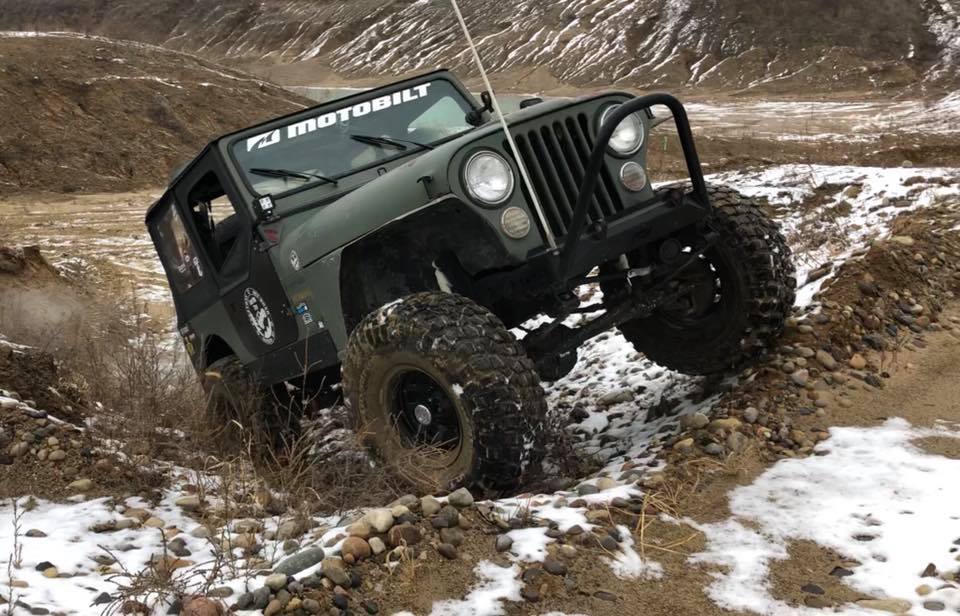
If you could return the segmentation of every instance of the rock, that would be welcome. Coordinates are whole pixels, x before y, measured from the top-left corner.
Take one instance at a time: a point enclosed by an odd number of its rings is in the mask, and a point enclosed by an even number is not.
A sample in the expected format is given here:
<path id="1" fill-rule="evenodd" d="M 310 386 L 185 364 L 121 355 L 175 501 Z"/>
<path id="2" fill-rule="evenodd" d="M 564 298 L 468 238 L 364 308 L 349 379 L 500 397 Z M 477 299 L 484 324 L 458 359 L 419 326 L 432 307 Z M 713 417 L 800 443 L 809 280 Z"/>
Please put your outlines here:
<path id="1" fill-rule="evenodd" d="M 593 597 L 605 601 L 612 602 L 616 602 L 618 598 L 615 594 L 608 591 L 600 590 L 593 593 Z"/>
<path id="2" fill-rule="evenodd" d="M 201 501 L 199 496 L 194 494 L 195 495 L 187 495 L 179 497 L 175 501 L 175 505 L 189 511 L 198 509 L 201 505 Z"/>
<path id="3" fill-rule="evenodd" d="M 843 197 L 849 199 L 853 199 L 857 197 L 861 193 L 862 189 L 860 185 L 852 184 L 846 187 L 842 192 Z"/>
<path id="4" fill-rule="evenodd" d="M 368 545 L 369 545 L 373 555 L 378 555 L 382 553 L 386 550 L 386 546 L 382 539 L 378 537 L 373 537 L 368 540 Z"/>
<path id="5" fill-rule="evenodd" d="M 363 539 L 359 537 L 348 537 L 343 543 L 341 547 L 341 552 L 345 559 L 348 556 L 352 558 L 354 562 L 359 562 L 371 556 L 372 550 L 369 544 Z"/>
<path id="6" fill-rule="evenodd" d="M 559 549 L 560 553 L 564 558 L 571 559 L 577 557 L 577 552 L 576 548 L 571 545 L 567 544 L 562 544 Z"/>
<path id="7" fill-rule="evenodd" d="M 52 566 L 46 568 L 42 570 L 42 575 L 47 578 L 56 578 L 59 576 L 59 572 L 57 568 Z"/>
<path id="8" fill-rule="evenodd" d="M 47 537 L 47 534 L 40 530 L 36 529 L 31 529 L 25 532 L 25 536 L 32 538 L 40 538 Z"/>
<path id="9" fill-rule="evenodd" d="M 394 517 L 390 510 L 384 508 L 382 509 L 375 509 L 367 512 L 363 519 L 371 528 L 378 533 L 385 533 L 389 531 L 394 524 Z"/>
<path id="10" fill-rule="evenodd" d="M 633 390 L 626 388 L 611 391 L 604 394 L 597 400 L 597 404 L 601 406 L 608 407 L 617 404 L 633 401 L 635 396 Z"/>
<path id="11" fill-rule="evenodd" d="M 259 520 L 251 519 L 244 519 L 235 523 L 233 527 L 234 532 L 241 533 L 260 533 L 263 529 L 263 525 Z"/>
<path id="12" fill-rule="evenodd" d="M 513 544 L 513 539 L 509 536 L 504 534 L 498 536 L 496 540 L 495 547 L 497 552 L 505 552 L 511 549 Z"/>
<path id="13" fill-rule="evenodd" d="M 580 483 L 576 488 L 577 495 L 584 496 L 596 494 L 600 491 L 599 487 L 595 484 L 591 483 Z"/>
<path id="14" fill-rule="evenodd" d="M 190 535 L 195 538 L 206 539 L 211 537 L 211 533 L 210 529 L 203 525 L 197 527 L 190 531 Z"/>
<path id="15" fill-rule="evenodd" d="M 297 538 L 301 536 L 304 531 L 303 525 L 298 519 L 283 521 L 278 527 L 276 533 L 276 538 L 282 541 L 283 540 Z"/>
<path id="16" fill-rule="evenodd" d="M 261 610 L 265 609 L 270 601 L 271 595 L 271 589 L 265 586 L 256 590 L 252 593 L 253 597 L 252 608 L 257 610 Z"/>
<path id="17" fill-rule="evenodd" d="M 109 604 L 113 602 L 113 598 L 109 594 L 105 592 L 101 592 L 93 601 L 92 605 L 104 605 Z"/>
<path id="18" fill-rule="evenodd" d="M 726 439 L 726 447 L 731 451 L 736 453 L 742 451 L 746 448 L 748 441 L 747 437 L 743 434 L 739 432 L 731 432 Z"/>
<path id="19" fill-rule="evenodd" d="M 716 457 L 723 456 L 725 452 L 724 446 L 718 443 L 710 443 L 704 447 L 704 452 L 708 454 Z"/>
<path id="20" fill-rule="evenodd" d="M 931 611 L 943 611 L 945 608 L 945 604 L 940 601 L 929 600 L 923 602 L 923 606 L 926 610 Z"/>
<path id="21" fill-rule="evenodd" d="M 413 526 L 409 524 L 402 524 L 391 527 L 387 535 L 389 544 L 393 547 L 406 546 L 410 546 L 418 544 L 422 538 L 418 527 Z"/>
<path id="22" fill-rule="evenodd" d="M 459 511 L 454 507 L 450 505 L 445 505 L 440 511 L 439 513 L 431 518 L 431 523 L 436 529 L 458 526 L 460 517 Z"/>
<path id="23" fill-rule="evenodd" d="M 17 458 L 25 454 L 29 451 L 30 447 L 28 443 L 22 441 L 12 444 L 9 449 L 9 453 L 12 457 Z"/>
<path id="24" fill-rule="evenodd" d="M 93 484 L 92 480 L 88 479 L 78 479 L 68 484 L 67 489 L 71 491 L 82 492 L 87 492 L 93 489 Z"/>
<path id="25" fill-rule="evenodd" d="M 445 528 L 440 530 L 440 537 L 442 542 L 451 544 L 456 547 L 460 546 L 465 539 L 463 531 L 457 527 Z"/>
<path id="26" fill-rule="evenodd" d="M 152 517 L 143 522 L 143 527 L 154 528 L 162 529 L 165 525 L 164 520 L 156 517 Z"/>
<path id="27" fill-rule="evenodd" d="M 690 450 L 694 446 L 694 442 L 693 438 L 687 438 L 676 442 L 673 446 L 673 449 L 677 451 L 686 451 Z"/>
<path id="28" fill-rule="evenodd" d="M 915 242 L 914 238 L 907 236 L 894 236 L 889 239 L 893 242 L 905 246 L 913 246 Z"/>
<path id="29" fill-rule="evenodd" d="M 585 516 L 588 522 L 595 524 L 602 523 L 611 523 L 610 512 L 606 509 L 595 509 L 586 512 Z"/>
<path id="30" fill-rule="evenodd" d="M 800 357 L 807 359 L 811 358 L 815 355 L 815 351 L 808 347 L 803 346 L 799 346 L 795 348 L 795 354 Z"/>
<path id="31" fill-rule="evenodd" d="M 858 354 L 854 354 L 847 363 L 852 368 L 857 370 L 861 370 L 865 368 L 867 363 L 866 359 L 862 355 Z"/>
<path id="32" fill-rule="evenodd" d="M 567 565 L 561 561 L 548 555 L 543 562 L 543 569 L 552 575 L 563 576 L 567 574 Z"/>
<path id="33" fill-rule="evenodd" d="M 737 429 L 741 424 L 740 420 L 734 417 L 727 417 L 729 418 L 717 419 L 710 422 L 708 427 L 709 431 L 714 432 L 722 430 L 732 431 Z"/>
<path id="34" fill-rule="evenodd" d="M 790 378 L 792 382 L 796 385 L 800 387 L 805 387 L 809 379 L 809 373 L 806 369 L 802 369 L 794 372 L 790 374 Z"/>
<path id="35" fill-rule="evenodd" d="M 224 616 L 224 611 L 222 605 L 208 598 L 199 596 L 187 598 L 184 602 L 180 611 L 180 616 Z"/>
<path id="36" fill-rule="evenodd" d="M 746 408 L 743 413 L 744 420 L 748 423 L 752 424 L 756 423 L 759 417 L 759 410 L 756 408 L 751 406 Z"/>
<path id="37" fill-rule="evenodd" d="M 371 616 L 375 615 L 379 613 L 379 607 L 377 603 L 370 600 L 366 600 L 362 602 L 363 609 Z"/>
<path id="38" fill-rule="evenodd" d="M 325 577 L 335 584 L 344 588 L 350 588 L 351 584 L 351 577 L 347 574 L 342 559 L 330 557 L 324 559 L 321 564 L 321 571 Z"/>
<path id="39" fill-rule="evenodd" d="M 837 365 L 836 359 L 829 353 L 821 349 L 816 352 L 815 359 L 825 368 L 831 371 L 836 369 Z"/>
<path id="40" fill-rule="evenodd" d="M 912 606 L 911 602 L 906 600 L 892 598 L 894 599 L 865 599 L 857 601 L 857 605 L 865 608 L 897 614 L 901 614 L 906 613 L 910 610 Z"/>
<path id="41" fill-rule="evenodd" d="M 609 477 L 602 477 L 597 480 L 596 485 L 599 491 L 603 491 L 615 488 L 619 485 L 617 481 Z"/>
<path id="42" fill-rule="evenodd" d="M 395 521 L 404 518 L 409 518 L 413 515 L 409 507 L 402 505 L 395 505 L 390 508 L 390 511 L 393 516 Z"/>
<path id="43" fill-rule="evenodd" d="M 286 575 L 294 575 L 322 561 L 325 555 L 323 549 L 319 547 L 311 547 L 303 550 L 281 561 L 274 569 L 274 573 Z"/>
<path id="44" fill-rule="evenodd" d="M 449 504 L 460 509 L 468 507 L 474 503 L 474 499 L 471 493 L 465 488 L 460 488 L 449 495 L 447 500 Z"/>
<path id="45" fill-rule="evenodd" d="M 185 541 L 182 537 L 177 537 L 168 543 L 168 549 L 175 555 L 179 557 L 186 557 L 191 555 L 191 551 L 186 546 Z"/>
<path id="46" fill-rule="evenodd" d="M 528 586 L 524 586 L 521 590 L 521 596 L 526 602 L 533 603 L 537 603 L 541 600 L 541 596 L 538 589 L 534 587 Z"/>
<path id="47" fill-rule="evenodd" d="M 710 422 L 709 418 L 704 414 L 700 412 L 688 415 L 685 415 L 680 418 L 680 424 L 682 428 L 694 430 L 702 429 L 707 426 Z"/>
<path id="48" fill-rule="evenodd" d="M 317 600 L 310 598 L 305 598 L 302 603 L 302 608 L 309 613 L 314 614 L 318 614 L 321 612 L 321 608 L 320 604 Z"/>
<path id="49" fill-rule="evenodd" d="M 808 594 L 821 595 L 826 594 L 823 588 L 815 584 L 807 584 L 801 587 L 801 591 Z"/>
<path id="50" fill-rule="evenodd" d="M 288 577 L 286 574 L 280 573 L 275 573 L 268 576 L 265 580 L 264 585 L 269 588 L 274 592 L 278 591 L 286 586 Z"/>
<path id="51" fill-rule="evenodd" d="M 373 534 L 373 530 L 369 524 L 364 520 L 359 520 L 345 527 L 348 535 L 365 539 L 369 538 Z"/>
<path id="52" fill-rule="evenodd" d="M 57 449 L 53 451 L 48 455 L 48 460 L 54 462 L 63 461 L 66 457 L 66 452 L 61 449 Z"/>
<path id="53" fill-rule="evenodd" d="M 280 613 L 283 609 L 283 605 L 278 599 L 273 599 L 267 605 L 263 612 L 263 616 L 274 616 Z"/>
<path id="54" fill-rule="evenodd" d="M 933 589 L 930 585 L 924 584 L 916 587 L 916 593 L 920 596 L 924 596 L 929 595 L 932 591 L 933 593 Z"/>
<path id="55" fill-rule="evenodd" d="M 452 560 L 457 560 L 459 557 L 456 547 L 451 544 L 447 543 L 442 543 L 437 546 L 437 551 L 445 558 Z"/>
<path id="56" fill-rule="evenodd" d="M 442 506 L 438 500 L 432 496 L 425 496 L 420 499 L 421 514 L 425 517 L 429 518 L 439 512 Z"/>

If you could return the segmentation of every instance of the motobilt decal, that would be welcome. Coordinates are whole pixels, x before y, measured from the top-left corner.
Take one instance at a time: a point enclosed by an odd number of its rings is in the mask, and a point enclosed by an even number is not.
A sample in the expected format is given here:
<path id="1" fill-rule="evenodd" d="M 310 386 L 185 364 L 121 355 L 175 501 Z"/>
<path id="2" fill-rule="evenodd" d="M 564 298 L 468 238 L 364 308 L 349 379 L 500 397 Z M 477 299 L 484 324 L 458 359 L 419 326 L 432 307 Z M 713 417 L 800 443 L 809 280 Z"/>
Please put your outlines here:
<path id="1" fill-rule="evenodd" d="M 274 322 L 268 306 L 260 294 L 254 288 L 246 288 L 243 296 L 246 313 L 250 322 L 258 336 L 265 344 L 272 345 L 276 340 L 276 331 Z"/>
<path id="2" fill-rule="evenodd" d="M 247 139 L 247 152 L 263 149 L 281 142 L 281 137 L 290 140 L 333 126 L 339 122 L 344 123 L 353 118 L 357 118 L 376 113 L 426 97 L 431 83 L 425 83 L 370 100 L 357 103 L 351 106 L 300 121 L 285 127 L 254 136 Z"/>

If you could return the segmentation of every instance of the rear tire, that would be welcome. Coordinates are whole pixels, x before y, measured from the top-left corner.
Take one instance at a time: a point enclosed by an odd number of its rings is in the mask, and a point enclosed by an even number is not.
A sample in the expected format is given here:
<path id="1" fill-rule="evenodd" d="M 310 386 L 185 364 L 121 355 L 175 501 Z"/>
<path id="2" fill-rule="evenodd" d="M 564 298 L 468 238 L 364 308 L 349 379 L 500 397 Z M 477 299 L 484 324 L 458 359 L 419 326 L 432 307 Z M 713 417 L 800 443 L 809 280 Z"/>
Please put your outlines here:
<path id="1" fill-rule="evenodd" d="M 402 477 L 428 493 L 465 486 L 497 491 L 515 487 L 539 467 L 543 449 L 539 440 L 545 424 L 546 402 L 537 373 L 520 344 L 493 313 L 466 298 L 452 294 L 429 292 L 412 295 L 376 310 L 361 321 L 350 337 L 343 365 L 343 386 L 355 426 L 378 455 Z"/>
<path id="2" fill-rule="evenodd" d="M 251 446 L 258 457 L 268 458 L 292 444 L 300 433 L 299 416 L 289 408 L 282 408 L 269 389 L 259 385 L 236 356 L 230 355 L 214 362 L 204 371 L 202 383 L 207 395 L 206 419 L 213 441 L 225 451 L 235 453 L 242 451 Z"/>
<path id="3" fill-rule="evenodd" d="M 662 309 L 648 317 L 633 320 L 619 326 L 622 335 L 640 352 L 659 365 L 690 375 L 705 375 L 729 371 L 762 354 L 781 334 L 787 317 L 794 304 L 796 287 L 795 270 L 790 250 L 777 224 L 764 213 L 757 203 L 728 187 L 711 185 L 708 190 L 713 208 L 711 225 L 720 235 L 718 243 L 706 254 L 705 275 L 714 278 L 713 302 L 704 313 L 691 318 L 689 314 L 681 315 Z M 617 298 L 630 289 L 622 283 L 602 285 L 605 297 Z"/>

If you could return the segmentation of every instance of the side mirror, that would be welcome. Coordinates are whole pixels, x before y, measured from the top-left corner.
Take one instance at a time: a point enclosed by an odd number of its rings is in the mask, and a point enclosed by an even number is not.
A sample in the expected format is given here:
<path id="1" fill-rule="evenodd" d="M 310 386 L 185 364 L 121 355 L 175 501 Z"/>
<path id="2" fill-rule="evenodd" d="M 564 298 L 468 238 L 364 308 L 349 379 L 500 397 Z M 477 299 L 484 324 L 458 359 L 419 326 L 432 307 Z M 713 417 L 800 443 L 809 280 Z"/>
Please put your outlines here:
<path id="1" fill-rule="evenodd" d="M 519 105 L 520 109 L 523 109 L 537 105 L 543 102 L 543 99 L 539 97 L 535 97 L 522 100 Z"/>
<path id="2" fill-rule="evenodd" d="M 491 94 L 487 91 L 483 91 L 481 94 L 481 98 L 482 106 L 467 113 L 465 117 L 465 121 L 472 126 L 477 127 L 485 123 L 484 114 L 495 111 L 494 110 Z"/>

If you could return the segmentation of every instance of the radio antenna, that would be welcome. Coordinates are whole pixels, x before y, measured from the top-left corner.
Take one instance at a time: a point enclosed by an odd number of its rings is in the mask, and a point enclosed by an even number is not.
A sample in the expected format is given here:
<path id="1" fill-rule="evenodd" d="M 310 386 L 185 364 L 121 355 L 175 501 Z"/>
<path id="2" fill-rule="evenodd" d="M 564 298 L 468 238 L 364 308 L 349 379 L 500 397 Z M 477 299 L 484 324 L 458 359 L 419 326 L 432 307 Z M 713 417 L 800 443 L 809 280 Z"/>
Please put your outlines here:
<path id="1" fill-rule="evenodd" d="M 531 181 L 518 147 L 509 129 L 497 97 L 491 84 L 477 49 L 456 0 L 450 0 L 455 14 L 466 40 L 485 87 L 490 96 L 494 110 L 499 119 L 500 123 L 513 154 L 523 182 L 527 190 L 551 251 L 557 249 L 556 239 L 548 223 L 539 199 Z"/>

